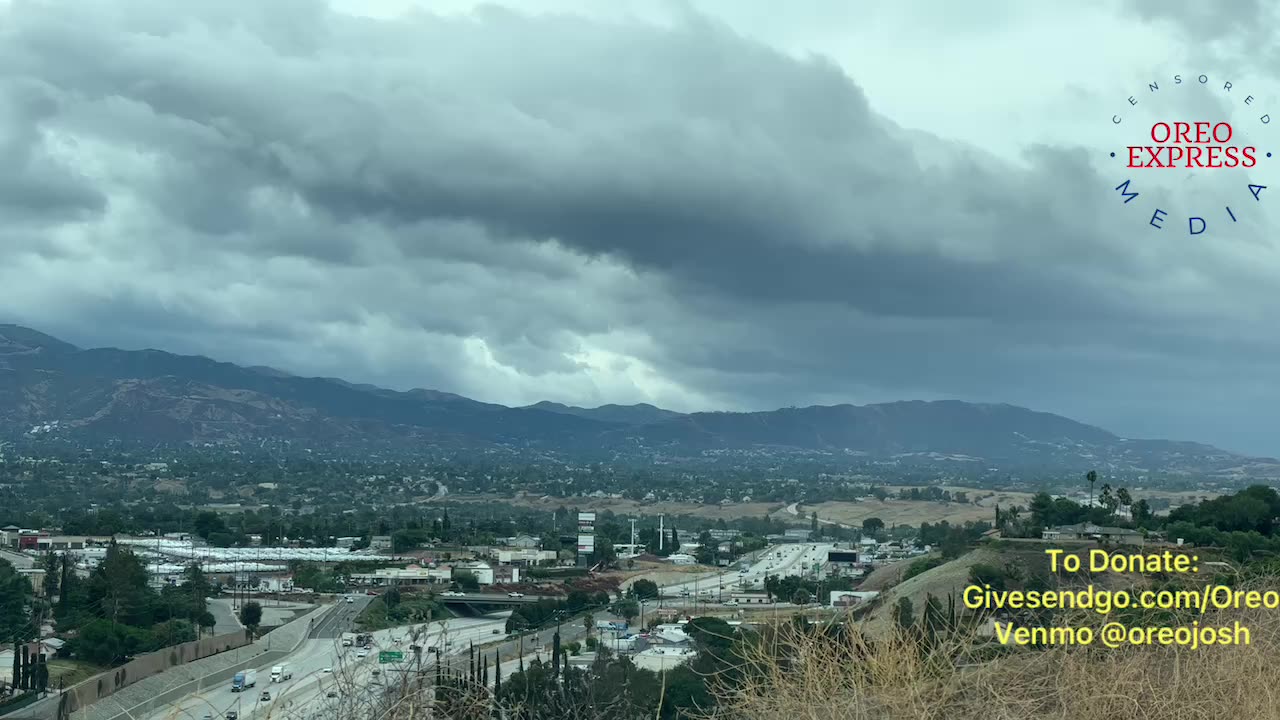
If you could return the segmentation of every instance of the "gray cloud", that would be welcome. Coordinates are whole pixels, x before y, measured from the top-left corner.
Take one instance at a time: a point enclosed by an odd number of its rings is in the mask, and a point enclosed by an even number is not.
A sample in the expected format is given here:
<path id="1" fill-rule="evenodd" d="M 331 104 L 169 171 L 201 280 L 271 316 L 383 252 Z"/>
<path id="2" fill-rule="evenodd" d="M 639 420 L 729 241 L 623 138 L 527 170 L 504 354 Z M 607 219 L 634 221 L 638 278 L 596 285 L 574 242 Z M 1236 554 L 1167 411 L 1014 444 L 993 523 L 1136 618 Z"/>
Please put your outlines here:
<path id="1" fill-rule="evenodd" d="M 317 3 L 130 2 L 66 6 L 14 3 L 0 28 L 0 154 L 23 152 L 27 171 L 0 182 L 0 222 L 32 216 L 59 221 L 36 235 L 0 227 L 0 293 L 16 318 L 83 344 L 149 345 L 399 387 L 427 386 L 513 404 L 546 398 L 581 403 L 649 401 L 683 410 L 940 396 L 1015 402 L 1095 421 L 1131 435 L 1173 435 L 1274 452 L 1260 430 L 1275 402 L 1274 252 L 1255 235 L 1206 241 L 1146 233 L 1143 221 L 1113 201 L 1111 172 L 1093 164 L 1095 149 L 1060 143 L 1026 149 L 1020 164 L 897 125 L 877 112 L 847 72 L 822 58 L 797 60 L 696 16 L 666 28 L 569 16 L 528 16 L 493 8 L 466 17 L 411 16 L 388 22 L 333 14 Z"/>

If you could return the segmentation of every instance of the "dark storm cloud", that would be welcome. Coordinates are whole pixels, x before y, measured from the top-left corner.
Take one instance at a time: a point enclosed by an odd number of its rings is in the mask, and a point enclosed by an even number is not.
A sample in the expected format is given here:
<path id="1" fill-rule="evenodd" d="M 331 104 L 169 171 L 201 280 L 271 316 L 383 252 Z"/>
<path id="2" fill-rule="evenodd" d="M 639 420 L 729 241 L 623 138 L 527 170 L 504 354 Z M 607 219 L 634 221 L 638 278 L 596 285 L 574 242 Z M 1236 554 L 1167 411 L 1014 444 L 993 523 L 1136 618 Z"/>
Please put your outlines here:
<path id="1" fill-rule="evenodd" d="M 1273 274 L 1230 247 L 1135 239 L 1141 221 L 1118 222 L 1106 185 L 1079 148 L 1032 147 L 1017 166 L 936 138 L 921 139 L 877 114 L 845 71 L 820 58 L 796 61 L 697 17 L 669 29 L 493 10 L 451 20 L 422 14 L 390 23 L 330 14 L 318 3 L 131 2 L 67 5 L 14 3 L 0 29 L 1 152 L 26 152 L 15 186 L 0 180 L 0 213 L 101 214 L 102 222 L 32 248 L 41 259 L 26 276 L 66 281 L 60 297 L 20 305 L 17 311 L 81 342 L 164 345 L 242 362 L 407 386 L 428 386 L 514 403 L 549 397 L 575 402 L 691 399 L 739 408 L 928 395 L 1017 402 L 1051 410 L 1068 406 L 1101 421 L 1138 402 L 1170 410 L 1172 387 L 1202 387 L 1223 373 L 1268 380 L 1276 344 L 1242 308 L 1276 307 L 1265 297 Z M 94 186 L 58 156 L 60 143 L 70 143 Z M 1186 435 L 1192 423 L 1138 428 Z"/>

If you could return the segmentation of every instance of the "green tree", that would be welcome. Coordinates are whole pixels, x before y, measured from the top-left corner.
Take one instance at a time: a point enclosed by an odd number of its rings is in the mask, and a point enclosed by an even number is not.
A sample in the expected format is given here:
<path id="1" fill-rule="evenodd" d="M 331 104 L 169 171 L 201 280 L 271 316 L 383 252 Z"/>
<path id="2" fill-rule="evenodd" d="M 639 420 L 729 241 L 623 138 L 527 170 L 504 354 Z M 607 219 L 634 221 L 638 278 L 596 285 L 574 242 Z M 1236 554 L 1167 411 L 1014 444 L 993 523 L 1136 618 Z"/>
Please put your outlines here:
<path id="1" fill-rule="evenodd" d="M 646 579 L 638 579 L 630 587 L 628 591 L 628 595 L 638 600 L 644 600 L 657 598 L 659 594 L 659 589 L 657 585 L 654 581 Z"/>
<path id="2" fill-rule="evenodd" d="M 885 526 L 884 521 L 877 517 L 870 517 L 864 519 L 862 522 L 862 529 L 865 534 L 875 536 L 884 529 Z"/>
<path id="3" fill-rule="evenodd" d="M 196 621 L 201 633 L 205 633 L 212 634 L 216 625 L 216 617 L 206 609 L 196 617 Z"/>
<path id="4" fill-rule="evenodd" d="M 1133 501 L 1130 491 L 1127 488 L 1121 487 L 1116 493 L 1116 497 L 1120 506 L 1123 507 L 1132 507 Z"/>
<path id="5" fill-rule="evenodd" d="M 562 651 L 561 644 L 561 636 L 558 629 L 553 636 L 552 676 L 555 677 L 559 676 L 561 665 L 561 655 Z"/>
<path id="6" fill-rule="evenodd" d="M 32 600 L 32 591 L 30 583 L 26 577 L 22 575 L 6 560 L 0 559 L 0 637 L 15 638 L 19 641 L 27 641 L 35 636 L 28 609 L 28 605 Z"/>
<path id="7" fill-rule="evenodd" d="M 969 584 L 981 587 L 988 585 L 994 590 L 1004 590 L 1008 577 L 1006 571 L 1002 568 L 983 563 L 978 563 L 970 566 Z"/>
<path id="8" fill-rule="evenodd" d="M 614 614 L 623 618 L 629 625 L 633 619 L 639 615 L 639 605 L 635 600 L 629 599 L 625 599 L 619 601 L 614 604 L 613 609 Z"/>
<path id="9" fill-rule="evenodd" d="M 61 583 L 62 567 L 62 554 L 49 552 L 44 555 L 42 563 L 45 571 L 43 585 L 44 596 L 51 604 L 56 603 Z"/>
<path id="10" fill-rule="evenodd" d="M 896 604 L 894 616 L 895 625 L 900 629 L 905 631 L 911 629 L 914 624 L 914 610 L 913 605 L 910 599 L 902 596 Z"/>
<path id="11" fill-rule="evenodd" d="M 1041 528 L 1050 527 L 1055 524 L 1053 511 L 1054 507 L 1053 498 L 1049 493 L 1042 491 L 1034 495 L 1029 504 L 1032 525 Z"/>
<path id="12" fill-rule="evenodd" d="M 479 589 L 479 584 L 478 579 L 474 573 L 466 570 L 460 570 L 452 572 L 452 579 L 455 584 L 463 590 L 474 591 Z"/>
<path id="13" fill-rule="evenodd" d="M 104 559 L 94 570 L 88 581 L 88 593 L 100 610 L 96 614 L 111 621 L 139 627 L 149 627 L 153 621 L 153 604 L 156 594 L 149 588 L 149 577 L 140 560 L 130 550 L 113 542 L 108 546 Z"/>
<path id="14" fill-rule="evenodd" d="M 227 529 L 222 518 L 218 513 L 211 511 L 203 511 L 198 514 L 194 521 L 194 528 L 195 534 L 204 539 L 208 540 L 213 536 L 223 534 L 227 534 Z"/>
<path id="15" fill-rule="evenodd" d="M 240 613 L 240 621 L 255 637 L 262 620 L 262 609 L 261 604 L 251 601 L 242 606 Z"/>
<path id="16" fill-rule="evenodd" d="M 1131 506 L 1132 519 L 1135 524 L 1140 526 L 1147 522 L 1153 517 L 1153 513 L 1148 502 L 1144 499 L 1139 499 Z"/>

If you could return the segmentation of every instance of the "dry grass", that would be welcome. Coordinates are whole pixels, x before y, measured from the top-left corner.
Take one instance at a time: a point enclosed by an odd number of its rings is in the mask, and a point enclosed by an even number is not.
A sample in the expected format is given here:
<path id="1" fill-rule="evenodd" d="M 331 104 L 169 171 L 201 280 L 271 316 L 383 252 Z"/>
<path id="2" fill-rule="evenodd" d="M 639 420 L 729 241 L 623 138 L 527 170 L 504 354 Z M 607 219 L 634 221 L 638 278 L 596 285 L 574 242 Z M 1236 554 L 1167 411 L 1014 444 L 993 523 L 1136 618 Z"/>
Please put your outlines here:
<path id="1" fill-rule="evenodd" d="M 451 502 L 478 503 L 500 503 L 517 507 L 539 509 L 549 512 L 561 506 L 587 511 L 601 512 L 607 509 L 620 516 L 641 515 L 656 516 L 662 513 L 669 516 L 690 515 L 712 520 L 723 519 L 728 520 L 746 517 L 759 517 L 776 512 L 785 506 L 781 503 L 734 503 L 726 505 L 676 502 L 642 502 L 619 498 L 563 498 L 526 495 L 512 498 L 499 495 L 486 495 L 450 494 L 447 499 Z"/>
<path id="2" fill-rule="evenodd" d="M 1202 621 L 1221 626 L 1237 619 L 1252 629 L 1251 645 L 1190 649 L 1151 647 L 1062 647 L 1043 651 L 1017 649 L 994 661 L 977 662 L 972 641 L 954 642 L 926 656 L 900 636 L 872 646 L 858 636 L 819 641 L 788 626 L 778 627 L 777 652 L 754 652 L 742 659 L 752 679 L 734 688 L 718 687 L 723 704 L 712 716 L 721 720 L 1052 720 L 1193 720 L 1230 717 L 1234 720 L 1274 720 L 1280 717 L 1280 683 L 1276 683 L 1276 667 L 1280 660 L 1280 618 L 1275 611 L 1248 611 L 1217 614 Z M 1098 626 L 1097 617 L 1080 619 Z"/>
<path id="3" fill-rule="evenodd" d="M 802 519 L 808 517 L 811 512 L 816 512 L 819 518 L 857 527 L 867 518 L 875 517 L 881 519 L 887 526 L 898 525 L 919 526 L 922 522 L 937 523 L 946 521 L 954 525 L 970 521 L 991 521 L 994 517 L 994 506 L 926 501 L 916 501 L 892 499 L 880 500 L 871 498 L 860 502 L 828 502 L 801 506 Z M 794 520 L 796 516 L 787 516 Z"/>

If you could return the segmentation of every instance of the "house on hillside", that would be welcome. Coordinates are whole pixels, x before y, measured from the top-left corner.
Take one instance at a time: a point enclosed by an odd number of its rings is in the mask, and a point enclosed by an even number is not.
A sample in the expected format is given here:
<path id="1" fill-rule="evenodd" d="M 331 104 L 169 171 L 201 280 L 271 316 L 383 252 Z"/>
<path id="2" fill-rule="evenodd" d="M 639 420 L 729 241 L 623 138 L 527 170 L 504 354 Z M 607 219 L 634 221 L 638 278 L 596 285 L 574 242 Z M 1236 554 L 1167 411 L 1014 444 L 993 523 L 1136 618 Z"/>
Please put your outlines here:
<path id="1" fill-rule="evenodd" d="M 1144 538 L 1140 532 L 1130 529 L 1124 528 L 1100 526 L 1090 523 L 1082 523 L 1074 525 L 1060 526 L 1042 531 L 1042 539 L 1048 541 L 1092 541 L 1099 540 L 1103 542 L 1122 544 L 1143 544 Z"/>

